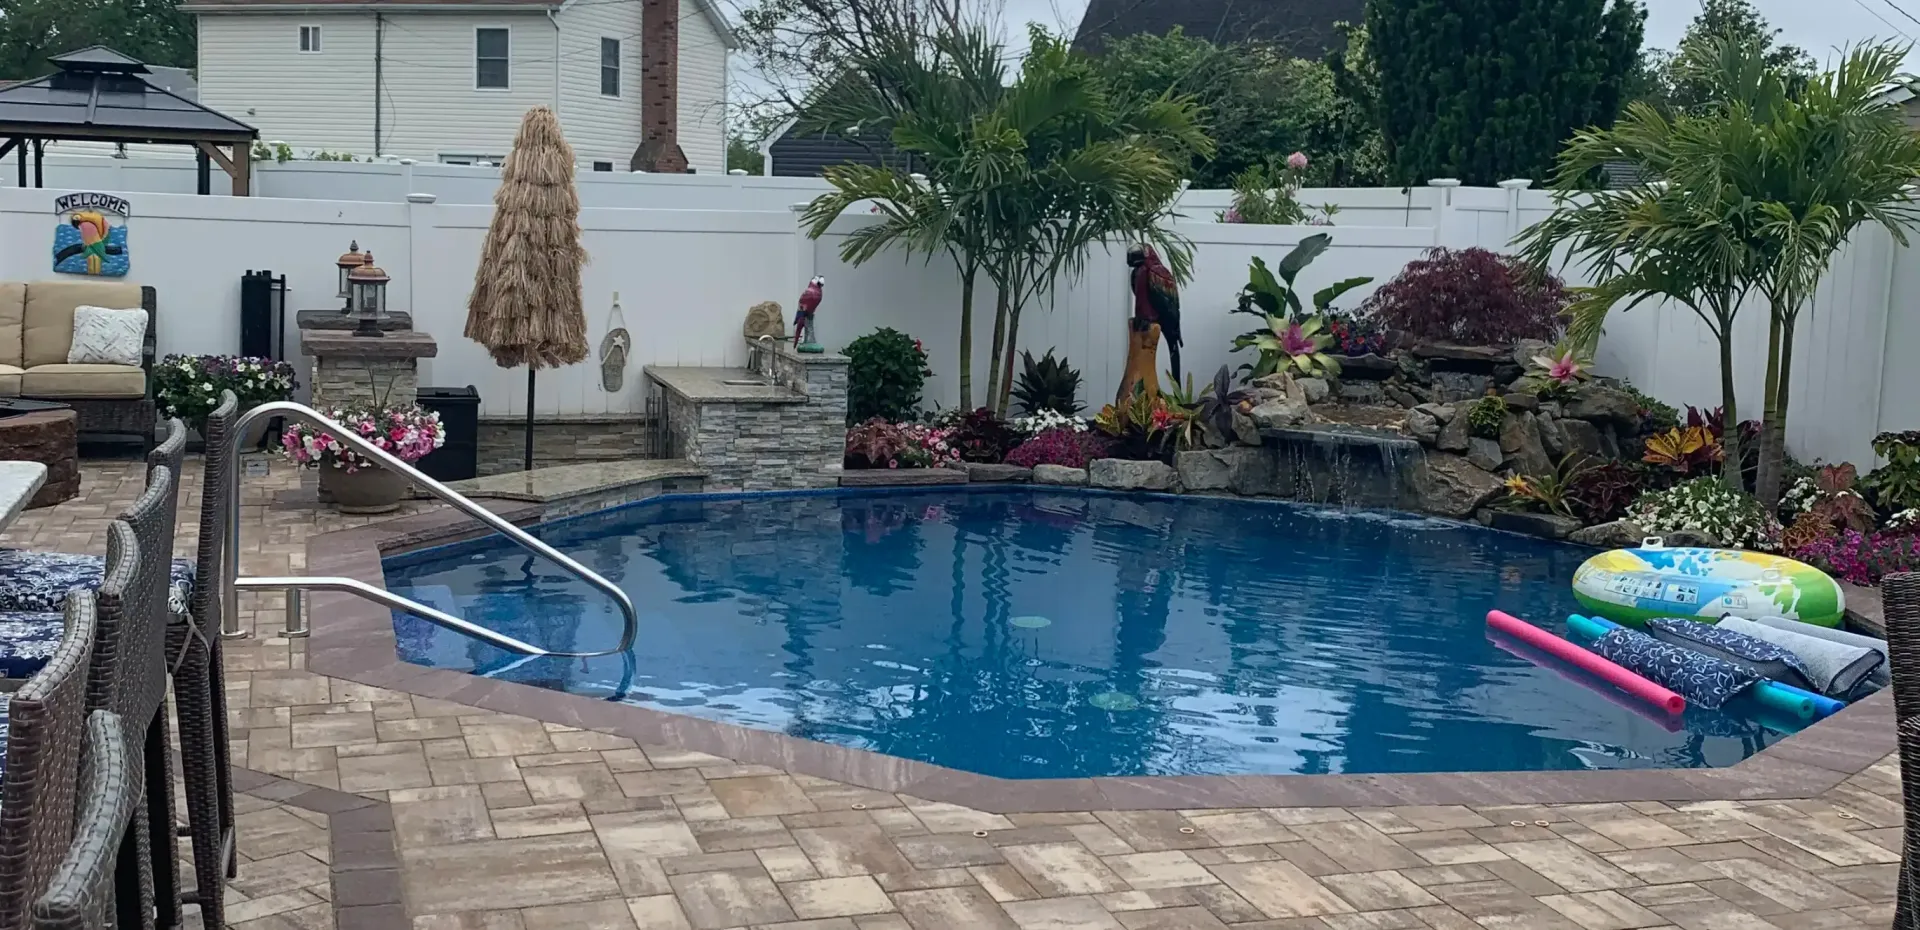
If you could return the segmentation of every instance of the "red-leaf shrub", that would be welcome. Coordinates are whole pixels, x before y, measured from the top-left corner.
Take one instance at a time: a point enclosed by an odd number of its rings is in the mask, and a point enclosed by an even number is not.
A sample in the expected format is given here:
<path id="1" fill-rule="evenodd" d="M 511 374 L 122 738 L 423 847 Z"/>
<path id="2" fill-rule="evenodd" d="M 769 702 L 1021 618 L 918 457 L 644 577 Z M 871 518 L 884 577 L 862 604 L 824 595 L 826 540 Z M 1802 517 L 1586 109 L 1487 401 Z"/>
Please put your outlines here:
<path id="1" fill-rule="evenodd" d="M 1535 273 L 1520 260 L 1479 248 L 1459 250 L 1436 248 L 1406 266 L 1398 276 L 1374 293 L 1361 309 L 1391 329 L 1403 330 L 1420 339 L 1464 344 L 1505 346 L 1523 338 L 1553 341 L 1561 325 L 1561 315 L 1572 300 L 1560 279 L 1548 273 Z"/>
<path id="2" fill-rule="evenodd" d="M 1015 432 L 988 408 L 982 407 L 967 414 L 950 430 L 947 439 L 964 461 L 991 464 L 1001 463 L 1009 452 L 1020 443 L 1023 437 Z"/>
<path id="3" fill-rule="evenodd" d="M 1041 433 L 1021 444 L 1005 457 L 1007 464 L 1029 468 L 1042 464 L 1049 464 L 1075 468 L 1086 468 L 1093 459 L 1104 457 L 1106 450 L 1106 441 L 1096 434 L 1076 431 L 1070 428 L 1055 428 Z"/>
<path id="4" fill-rule="evenodd" d="M 1571 483 L 1566 495 L 1575 515 L 1588 524 L 1606 523 L 1623 518 L 1634 501 L 1653 483 L 1644 470 L 1622 461 L 1609 460 L 1580 473 Z"/>

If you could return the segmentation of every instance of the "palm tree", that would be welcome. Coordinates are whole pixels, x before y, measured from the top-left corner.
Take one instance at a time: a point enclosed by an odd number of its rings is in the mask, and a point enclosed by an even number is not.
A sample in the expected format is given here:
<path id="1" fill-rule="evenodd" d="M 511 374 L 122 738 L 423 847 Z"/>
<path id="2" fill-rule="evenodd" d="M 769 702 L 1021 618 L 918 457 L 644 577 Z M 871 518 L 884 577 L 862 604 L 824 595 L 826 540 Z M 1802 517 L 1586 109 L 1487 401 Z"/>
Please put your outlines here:
<path id="1" fill-rule="evenodd" d="M 822 235 L 838 215 L 858 202 L 872 201 L 883 220 L 848 237 L 842 258 L 857 265 L 891 246 L 929 255 L 942 250 L 955 257 L 962 279 L 960 375 L 963 404 L 972 406 L 972 308 L 976 274 L 984 272 L 997 289 L 986 402 L 1005 412 L 1021 311 L 1029 302 L 1049 295 L 1060 277 L 1081 272 L 1092 245 L 1126 234 L 1156 243 L 1179 271 L 1189 263 L 1186 244 L 1161 225 L 1179 191 L 1180 168 L 1213 146 L 1199 126 L 1198 108 L 1187 98 L 1114 99 L 1091 62 L 1037 28 L 1019 78 L 1009 84 L 1003 52 L 984 29 L 958 22 L 927 36 L 903 36 L 876 43 L 876 52 L 853 61 L 854 74 L 823 97 L 811 116 L 829 126 L 885 131 L 897 149 L 913 155 L 924 181 L 895 168 L 841 167 L 826 175 L 836 189 L 812 202 L 806 214 L 812 236 Z"/>

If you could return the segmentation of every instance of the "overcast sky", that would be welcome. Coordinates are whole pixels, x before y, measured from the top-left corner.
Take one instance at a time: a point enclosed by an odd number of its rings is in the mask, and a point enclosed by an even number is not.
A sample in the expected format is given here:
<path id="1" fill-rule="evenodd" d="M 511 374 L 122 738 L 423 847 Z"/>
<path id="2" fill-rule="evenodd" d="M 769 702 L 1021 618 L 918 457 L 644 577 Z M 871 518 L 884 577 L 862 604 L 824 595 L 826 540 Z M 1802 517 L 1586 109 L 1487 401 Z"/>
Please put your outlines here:
<path id="1" fill-rule="evenodd" d="M 1777 28 L 1783 29 L 1783 40 L 1804 47 L 1818 59 L 1825 61 L 1836 47 L 1870 38 L 1910 41 L 1920 37 L 1920 24 L 1902 15 L 1901 10 L 1920 20 L 1920 0 L 1753 0 L 1757 9 Z M 1035 20 L 1062 32 L 1076 29 L 1086 6 L 1086 0 L 1004 0 L 1010 38 L 1023 46 L 1024 23 Z M 1699 8 L 1699 0 L 1643 0 L 1648 9 L 1647 40 L 1650 45 L 1669 49 L 1675 46 Z M 1920 57 L 1909 56 L 1909 68 L 1920 68 Z"/>

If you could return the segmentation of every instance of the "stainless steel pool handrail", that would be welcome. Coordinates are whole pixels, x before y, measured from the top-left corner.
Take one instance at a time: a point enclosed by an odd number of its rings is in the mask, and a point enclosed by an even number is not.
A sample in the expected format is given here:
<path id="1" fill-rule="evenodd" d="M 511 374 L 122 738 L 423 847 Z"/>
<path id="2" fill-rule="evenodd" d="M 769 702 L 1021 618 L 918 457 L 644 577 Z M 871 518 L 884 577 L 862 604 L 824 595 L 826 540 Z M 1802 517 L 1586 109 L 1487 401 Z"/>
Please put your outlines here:
<path id="1" fill-rule="evenodd" d="M 228 513 L 222 570 L 222 636 L 242 636 L 237 605 L 240 588 L 286 590 L 288 597 L 288 636 L 305 635 L 306 624 L 301 621 L 300 593 L 307 589 L 345 592 L 418 616 L 430 622 L 521 655 L 575 658 L 591 658 L 628 652 L 637 637 L 638 615 L 629 596 L 608 580 L 502 518 L 308 406 L 288 401 L 260 404 L 241 416 L 229 433 L 227 455 L 233 464 L 219 493 L 225 494 Z M 255 422 L 270 416 L 285 416 L 303 421 L 333 436 L 354 451 L 397 473 L 525 549 L 551 560 L 563 569 L 609 595 L 621 611 L 624 625 L 619 644 L 613 649 L 586 652 L 554 651 L 534 646 L 357 579 L 341 577 L 299 576 L 264 576 L 241 578 L 238 569 L 241 519 L 239 458 L 241 439 Z"/>

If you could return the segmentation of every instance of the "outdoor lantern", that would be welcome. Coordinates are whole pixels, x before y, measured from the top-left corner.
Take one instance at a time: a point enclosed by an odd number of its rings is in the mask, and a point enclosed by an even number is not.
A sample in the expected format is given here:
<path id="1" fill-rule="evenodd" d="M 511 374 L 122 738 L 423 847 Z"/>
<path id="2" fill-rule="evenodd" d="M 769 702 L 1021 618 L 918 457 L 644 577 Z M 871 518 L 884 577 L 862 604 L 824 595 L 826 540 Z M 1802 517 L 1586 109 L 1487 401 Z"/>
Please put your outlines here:
<path id="1" fill-rule="evenodd" d="M 366 256 L 358 250 L 357 239 L 350 243 L 350 250 L 339 257 L 336 261 L 338 280 L 337 297 L 343 299 L 343 313 L 351 313 L 354 308 L 350 296 L 349 283 L 350 272 L 366 264 Z"/>
<path id="2" fill-rule="evenodd" d="M 365 254 L 362 264 L 348 272 L 347 278 L 350 306 L 358 321 L 354 332 L 356 336 L 382 336 L 379 326 L 386 314 L 386 287 L 391 279 L 384 271 L 373 264 L 373 257 L 370 252 Z"/>

